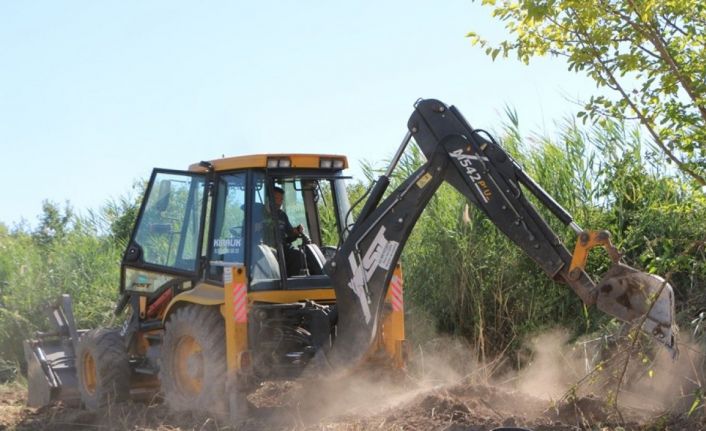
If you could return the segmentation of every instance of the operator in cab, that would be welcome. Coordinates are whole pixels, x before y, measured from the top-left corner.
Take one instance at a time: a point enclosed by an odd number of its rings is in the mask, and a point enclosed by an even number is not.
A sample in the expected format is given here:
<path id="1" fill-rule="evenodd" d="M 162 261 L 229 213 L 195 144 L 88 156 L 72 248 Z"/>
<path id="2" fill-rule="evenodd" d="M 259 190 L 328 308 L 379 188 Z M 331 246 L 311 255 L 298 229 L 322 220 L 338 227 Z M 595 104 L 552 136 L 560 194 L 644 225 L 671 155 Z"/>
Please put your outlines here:
<path id="1" fill-rule="evenodd" d="M 281 239 L 283 242 L 283 247 L 285 258 L 286 268 L 288 277 L 298 275 L 303 267 L 302 258 L 302 254 L 299 250 L 292 246 L 292 242 L 299 238 L 304 233 L 304 227 L 300 224 L 295 227 L 292 226 L 287 215 L 282 208 L 284 197 L 284 189 L 275 185 L 273 188 L 274 192 L 275 219 L 277 223 Z"/>

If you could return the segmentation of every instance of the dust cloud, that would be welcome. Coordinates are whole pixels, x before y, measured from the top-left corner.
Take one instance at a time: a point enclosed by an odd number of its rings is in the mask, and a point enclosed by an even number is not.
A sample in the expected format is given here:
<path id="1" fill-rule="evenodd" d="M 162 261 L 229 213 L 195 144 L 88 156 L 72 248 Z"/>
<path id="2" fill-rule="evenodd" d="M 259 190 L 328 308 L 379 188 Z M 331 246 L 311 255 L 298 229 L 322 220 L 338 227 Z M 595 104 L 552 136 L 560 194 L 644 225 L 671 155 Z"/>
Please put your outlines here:
<path id="1" fill-rule="evenodd" d="M 674 362 L 665 350 L 655 346 L 638 351 L 628 340 L 618 342 L 603 338 L 571 341 L 567 330 L 553 329 L 528 340 L 527 349 L 530 353 L 525 366 L 520 371 L 509 371 L 498 360 L 481 363 L 476 360 L 478 351 L 460 339 L 437 337 L 410 349 L 407 372 L 391 373 L 389 368 L 367 368 L 355 371 L 343 378 L 302 380 L 284 383 L 274 382 L 264 384 L 249 398 L 271 425 L 293 424 L 304 429 L 324 423 L 354 423 L 362 427 L 412 423 L 420 429 L 431 427 L 443 420 L 459 423 L 495 425 L 551 426 L 557 422 L 577 426 L 630 420 L 639 422 L 665 412 L 686 412 L 692 407 L 695 391 L 701 386 L 704 355 L 693 343 L 682 341 L 680 358 Z"/>
<path id="2" fill-rule="evenodd" d="M 681 412 L 688 412 L 693 406 L 695 393 L 700 393 L 704 382 L 703 378 L 704 362 L 706 358 L 703 347 L 691 340 L 689 336 L 685 334 L 679 342 L 679 355 L 675 361 L 666 349 L 658 348 L 653 358 L 637 355 L 632 361 L 626 372 L 628 381 L 621 397 L 623 403 L 632 406 L 640 406 L 655 411 L 659 410 Z M 702 408 L 702 413 L 706 413 Z"/>
<path id="3" fill-rule="evenodd" d="M 333 378 L 316 378 L 286 382 L 267 382 L 247 398 L 262 412 L 266 412 L 269 422 L 289 423 L 304 427 L 328 420 L 372 418 L 401 406 L 413 404 L 416 399 L 468 379 L 479 369 L 471 346 L 459 339 L 438 337 L 410 351 L 407 370 L 392 370 L 383 363 L 378 366 L 367 366 Z"/>
<path id="4" fill-rule="evenodd" d="M 506 378 L 513 383 L 514 388 L 522 392 L 544 400 L 556 400 L 560 398 L 579 380 L 587 373 L 586 359 L 582 357 L 580 345 L 569 345 L 569 332 L 563 329 L 554 329 L 534 337 L 529 344 L 534 356 L 527 366 L 517 373 L 515 378 Z"/>
<path id="5" fill-rule="evenodd" d="M 629 409 L 636 418 L 644 418 L 665 412 L 684 413 L 694 406 L 695 396 L 700 393 L 703 382 L 704 361 L 706 357 L 702 347 L 685 336 L 678 342 L 680 353 L 676 360 L 672 358 L 671 353 L 657 343 L 633 343 L 633 338 L 626 336 L 616 338 L 602 337 L 569 342 L 570 336 L 566 330 L 554 329 L 534 337 L 528 344 L 533 354 L 530 362 L 518 372 L 494 380 L 496 384 L 519 391 L 530 396 L 553 402 L 584 397 L 592 397 L 602 401 L 608 406 Z M 644 335 L 639 339 L 644 342 Z"/>
<path id="6" fill-rule="evenodd" d="M 682 336 L 679 359 L 674 362 L 665 350 L 654 344 L 641 344 L 647 337 L 615 339 L 605 337 L 572 341 L 565 330 L 555 329 L 539 335 L 528 341 L 522 355 L 511 358 L 504 356 L 482 362 L 475 360 L 481 355 L 478 349 L 462 340 L 430 334 L 422 341 L 410 341 L 408 366 L 406 372 L 391 372 L 389 367 L 366 367 L 335 378 L 321 374 L 292 381 L 270 381 L 260 385 L 247 397 L 253 406 L 248 417 L 234 424 L 227 418 L 214 418 L 195 412 L 172 412 L 163 404 L 120 403 L 92 412 L 57 406 L 35 412 L 15 413 L 22 425 L 11 429 L 82 430 L 88 427 L 109 430 L 244 430 L 399 430 L 403 429 L 490 430 L 500 427 L 518 427 L 556 431 L 621 427 L 625 429 L 706 429 L 706 414 L 700 398 L 695 398 L 703 382 L 704 351 Z M 17 394 L 11 408 L 25 403 Z M 520 370 L 511 370 L 521 363 Z"/>

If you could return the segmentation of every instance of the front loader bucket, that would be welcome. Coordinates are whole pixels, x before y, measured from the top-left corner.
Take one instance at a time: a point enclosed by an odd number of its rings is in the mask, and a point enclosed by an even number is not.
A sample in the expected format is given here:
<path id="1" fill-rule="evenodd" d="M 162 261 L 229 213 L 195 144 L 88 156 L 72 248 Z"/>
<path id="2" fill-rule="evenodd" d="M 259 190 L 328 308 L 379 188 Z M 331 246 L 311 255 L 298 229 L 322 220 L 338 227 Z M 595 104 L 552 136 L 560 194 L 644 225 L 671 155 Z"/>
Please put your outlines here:
<path id="1" fill-rule="evenodd" d="M 674 295 L 672 287 L 667 281 L 660 277 L 642 272 L 622 263 L 616 263 L 605 273 L 598 286 L 597 307 L 604 312 L 628 323 L 641 324 L 641 329 L 652 336 L 667 347 L 675 357 L 677 353 L 675 339 L 677 330 L 673 323 L 674 311 Z"/>
<path id="2" fill-rule="evenodd" d="M 80 403 L 80 398 L 73 354 L 67 351 L 65 343 L 58 339 L 50 340 L 28 340 L 24 342 L 24 351 L 27 364 L 28 396 L 26 404 L 30 407 L 42 407 L 61 400 L 65 405 L 76 406 Z"/>
<path id="3" fill-rule="evenodd" d="M 61 401 L 69 405 L 79 405 L 80 397 L 75 366 L 75 358 L 76 344 L 81 333 L 86 332 L 77 330 L 73 316 L 72 303 L 70 295 L 62 295 L 57 302 L 46 308 L 55 331 L 47 333 L 37 332 L 34 339 L 24 341 L 24 351 L 28 374 L 28 397 L 27 404 L 31 407 L 40 407 L 48 405 L 56 401 Z"/>

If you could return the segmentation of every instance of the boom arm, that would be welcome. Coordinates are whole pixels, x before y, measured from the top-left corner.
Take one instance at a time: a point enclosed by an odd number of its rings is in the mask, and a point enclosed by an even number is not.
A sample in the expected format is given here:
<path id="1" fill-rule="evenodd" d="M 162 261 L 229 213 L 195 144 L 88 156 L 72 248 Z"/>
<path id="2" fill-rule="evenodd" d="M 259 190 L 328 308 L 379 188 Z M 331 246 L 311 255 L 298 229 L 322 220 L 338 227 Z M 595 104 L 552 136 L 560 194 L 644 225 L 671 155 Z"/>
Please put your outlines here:
<path id="1" fill-rule="evenodd" d="M 484 138 L 468 124 L 455 107 L 448 107 L 439 100 L 419 100 L 408 123 L 409 131 L 386 174 L 379 179 L 354 226 L 334 258 L 327 263 L 326 268 L 336 292 L 339 318 L 337 340 L 328 359 L 335 365 L 351 365 L 361 360 L 368 350 L 376 333 L 386 292 L 396 263 L 413 227 L 432 196 L 443 181 L 447 181 L 484 213 L 503 233 L 522 249 L 554 280 L 567 283 L 587 306 L 598 303 L 599 308 L 625 321 L 633 321 L 648 313 L 644 328 L 672 349 L 674 343 L 672 331 L 673 295 L 671 287 L 616 261 L 609 280 L 604 280 L 598 287 L 584 271 L 585 260 L 572 264 L 572 255 L 524 195 L 520 184 L 537 197 L 539 201 L 564 223 L 585 236 L 569 214 L 533 181 L 499 145 Z M 378 205 L 389 182 L 389 176 L 412 135 L 428 161 Z"/>

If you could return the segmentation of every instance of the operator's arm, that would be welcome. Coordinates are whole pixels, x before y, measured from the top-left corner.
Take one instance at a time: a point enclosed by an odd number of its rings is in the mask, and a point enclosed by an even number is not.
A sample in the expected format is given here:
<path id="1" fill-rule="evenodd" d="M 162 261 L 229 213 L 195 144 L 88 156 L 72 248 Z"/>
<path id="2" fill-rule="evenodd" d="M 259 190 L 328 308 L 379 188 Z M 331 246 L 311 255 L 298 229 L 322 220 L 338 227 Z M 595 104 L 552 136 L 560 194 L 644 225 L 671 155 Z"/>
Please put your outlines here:
<path id="1" fill-rule="evenodd" d="M 288 244 L 294 241 L 300 237 L 303 232 L 303 226 L 300 224 L 294 228 L 291 224 L 286 213 L 282 210 L 278 210 L 278 214 L 280 226 L 283 233 L 283 239 L 286 244 Z"/>

